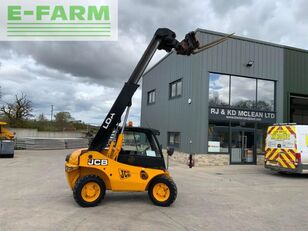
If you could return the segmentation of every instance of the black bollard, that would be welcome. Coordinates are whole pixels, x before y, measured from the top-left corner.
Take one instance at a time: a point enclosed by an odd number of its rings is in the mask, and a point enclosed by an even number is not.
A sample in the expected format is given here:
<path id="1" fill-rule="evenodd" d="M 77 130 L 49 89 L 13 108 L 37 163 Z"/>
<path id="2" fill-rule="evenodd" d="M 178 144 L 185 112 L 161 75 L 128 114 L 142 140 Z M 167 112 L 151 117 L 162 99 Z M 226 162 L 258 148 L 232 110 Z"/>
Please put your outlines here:
<path id="1" fill-rule="evenodd" d="M 194 161 L 193 154 L 189 154 L 188 164 L 189 168 L 192 168 L 194 165 Z"/>

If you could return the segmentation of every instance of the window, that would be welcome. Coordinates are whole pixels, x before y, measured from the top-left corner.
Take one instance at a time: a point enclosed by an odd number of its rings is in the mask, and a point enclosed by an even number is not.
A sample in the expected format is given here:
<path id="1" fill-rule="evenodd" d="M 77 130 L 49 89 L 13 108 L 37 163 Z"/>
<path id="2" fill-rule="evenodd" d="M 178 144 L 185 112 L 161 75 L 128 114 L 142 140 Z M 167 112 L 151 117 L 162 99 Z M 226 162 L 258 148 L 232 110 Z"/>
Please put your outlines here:
<path id="1" fill-rule="evenodd" d="M 275 111 L 275 81 L 244 77 L 225 75 L 224 74 L 210 73 L 209 76 L 209 106 L 214 107 L 230 107 L 238 109 L 250 109 L 264 111 Z"/>
<path id="2" fill-rule="evenodd" d="M 169 98 L 173 98 L 180 97 L 182 94 L 182 79 L 178 79 L 180 80 L 177 80 L 169 84 Z"/>
<path id="3" fill-rule="evenodd" d="M 275 91 L 275 83 L 274 81 L 262 80 L 257 80 L 257 109 L 265 111 L 274 111 L 274 107 Z"/>
<path id="4" fill-rule="evenodd" d="M 245 109 L 252 109 L 256 108 L 256 79 L 250 78 L 238 77 L 232 76 L 231 79 L 231 107 Z"/>
<path id="5" fill-rule="evenodd" d="M 209 80 L 209 105 L 212 106 L 228 106 L 229 104 L 229 87 L 230 77 L 229 75 L 225 75 L 210 73 Z"/>
<path id="6" fill-rule="evenodd" d="M 152 136 L 147 136 L 147 134 L 140 132 L 125 131 L 124 134 L 124 139 L 122 147 L 122 151 L 126 154 L 132 155 L 136 155 L 154 157 L 158 157 L 159 155 L 158 149 L 155 145 L 155 143 Z"/>
<path id="7" fill-rule="evenodd" d="M 147 93 L 148 98 L 147 96 L 147 103 L 150 104 L 154 104 L 156 100 L 156 91 L 154 90 L 150 91 Z"/>
<path id="8" fill-rule="evenodd" d="M 221 153 L 228 153 L 229 141 L 229 124 L 227 123 L 216 123 L 212 122 L 209 124 L 208 133 L 208 152 L 211 152 L 216 153 L 214 152 Z"/>
<path id="9" fill-rule="evenodd" d="M 180 133 L 178 132 L 168 132 L 168 146 L 177 147 L 181 146 L 180 145 Z"/>

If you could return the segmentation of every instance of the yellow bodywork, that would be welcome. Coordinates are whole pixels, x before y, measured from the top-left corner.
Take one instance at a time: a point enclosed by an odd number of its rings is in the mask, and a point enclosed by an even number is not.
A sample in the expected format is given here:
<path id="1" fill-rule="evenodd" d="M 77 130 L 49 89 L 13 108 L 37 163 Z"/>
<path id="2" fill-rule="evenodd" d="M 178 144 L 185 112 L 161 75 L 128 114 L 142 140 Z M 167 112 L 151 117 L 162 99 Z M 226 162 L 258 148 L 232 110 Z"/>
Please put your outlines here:
<path id="1" fill-rule="evenodd" d="M 98 199 L 101 193 L 101 189 L 98 183 L 92 182 L 87 182 L 82 189 L 81 194 L 83 199 L 87 202 L 92 202 Z"/>
<path id="2" fill-rule="evenodd" d="M 77 150 L 72 153 L 65 165 L 65 170 L 69 186 L 73 189 L 74 186 L 78 178 L 89 175 L 95 175 L 100 177 L 104 181 L 107 190 L 118 191 L 146 191 L 151 180 L 155 177 L 161 175 L 169 175 L 169 171 L 165 170 L 146 168 L 124 164 L 116 161 L 122 144 L 123 137 L 119 137 L 117 144 L 110 144 L 109 149 L 107 149 L 102 153 L 94 151 L 88 151 L 84 149 Z"/>
<path id="3" fill-rule="evenodd" d="M 161 202 L 162 202 L 169 198 L 170 194 L 170 191 L 167 185 L 163 183 L 159 183 L 155 185 L 153 189 L 154 192 L 153 195 L 155 198 L 157 200 Z"/>
<path id="4" fill-rule="evenodd" d="M 5 125 L 6 125 L 8 124 L 4 122 L 0 122 L 0 139 L 10 140 L 14 139 L 14 134 L 11 132 L 6 128 L 5 129 Z"/>

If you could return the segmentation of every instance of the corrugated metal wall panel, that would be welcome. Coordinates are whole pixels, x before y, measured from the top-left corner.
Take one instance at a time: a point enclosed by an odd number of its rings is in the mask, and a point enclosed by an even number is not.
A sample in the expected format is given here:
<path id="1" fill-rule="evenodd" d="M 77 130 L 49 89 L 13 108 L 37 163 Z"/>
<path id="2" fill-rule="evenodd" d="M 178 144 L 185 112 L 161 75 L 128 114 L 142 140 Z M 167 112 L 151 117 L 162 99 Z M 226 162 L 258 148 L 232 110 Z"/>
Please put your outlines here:
<path id="1" fill-rule="evenodd" d="M 285 77 L 284 80 L 285 84 L 284 91 L 285 89 L 284 102 L 284 117 L 286 121 L 289 121 L 289 94 L 299 94 L 308 95 L 308 89 L 307 91 L 308 81 L 308 52 L 306 52 L 290 49 L 285 49 L 284 54 L 284 63 L 285 61 L 284 70 Z"/>
<path id="2" fill-rule="evenodd" d="M 250 77 L 277 80 L 277 89 L 283 89 L 283 48 L 234 38 L 223 43 L 200 54 L 188 57 L 176 56 L 175 54 L 171 54 L 148 72 L 143 79 L 142 108 L 141 124 L 144 126 L 148 125 L 161 131 L 160 140 L 165 148 L 167 144 L 167 131 L 177 131 L 181 132 L 181 150 L 186 152 L 201 153 L 207 153 L 208 113 L 208 78 L 209 72 L 215 72 Z M 179 78 L 183 78 L 183 94 L 181 98 L 169 100 L 169 83 Z M 221 36 L 211 33 L 203 32 L 197 34 L 202 44 L 207 43 L 219 38 Z M 157 88 L 157 100 L 155 105 L 146 105 L 147 92 L 153 88 Z M 278 114 L 282 114 L 282 108 L 283 102 L 280 97 L 283 91 L 281 90 L 277 92 Z M 254 60 L 254 65 L 250 68 L 246 67 L 248 60 Z M 192 104 L 188 104 L 188 98 L 192 98 Z M 192 140 L 192 145 L 189 144 L 189 140 Z"/>

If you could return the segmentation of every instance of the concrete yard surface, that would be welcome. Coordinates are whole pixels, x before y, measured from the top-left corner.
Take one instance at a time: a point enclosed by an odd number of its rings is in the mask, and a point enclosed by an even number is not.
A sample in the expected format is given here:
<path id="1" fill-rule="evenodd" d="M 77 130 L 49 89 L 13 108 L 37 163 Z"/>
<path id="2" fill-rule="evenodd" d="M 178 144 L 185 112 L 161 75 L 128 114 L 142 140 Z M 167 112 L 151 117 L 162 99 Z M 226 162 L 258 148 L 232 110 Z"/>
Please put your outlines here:
<path id="1" fill-rule="evenodd" d="M 77 205 L 67 184 L 64 172 L 64 160 L 66 155 L 70 150 L 42 151 L 26 151 L 16 151 L 15 159 L 0 159 L 0 230 L 133 230 L 256 230 L 308 230 L 308 175 L 280 175 L 265 169 L 261 166 L 234 166 L 191 168 L 171 162 L 170 171 L 178 187 L 178 198 L 171 207 L 166 208 L 154 206 L 147 197 L 147 193 L 119 193 L 107 192 L 106 197 L 99 206 L 92 208 L 82 208 Z"/>

